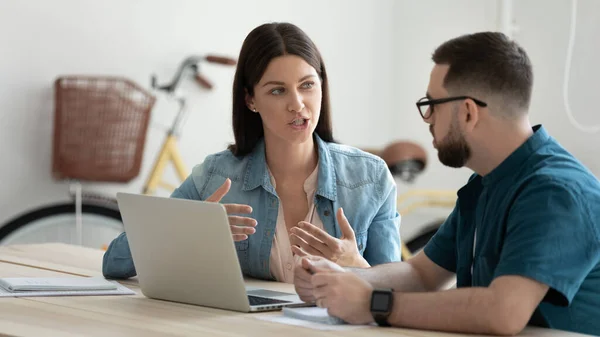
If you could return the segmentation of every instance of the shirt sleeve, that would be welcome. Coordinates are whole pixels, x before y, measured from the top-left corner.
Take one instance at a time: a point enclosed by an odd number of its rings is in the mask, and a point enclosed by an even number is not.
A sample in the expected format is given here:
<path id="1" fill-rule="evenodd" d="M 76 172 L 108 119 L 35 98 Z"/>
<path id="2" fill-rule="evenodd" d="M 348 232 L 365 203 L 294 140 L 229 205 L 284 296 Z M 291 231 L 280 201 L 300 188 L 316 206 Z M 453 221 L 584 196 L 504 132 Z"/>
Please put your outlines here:
<path id="1" fill-rule="evenodd" d="M 600 259 L 600 247 L 597 233 L 593 227 L 590 214 L 585 204 L 585 197 L 574 188 L 553 180 L 531 181 L 526 189 L 517 196 L 508 214 L 506 232 L 499 263 L 495 271 L 494 277 L 506 275 L 517 275 L 529 278 L 547 285 L 551 288 L 544 300 L 557 305 L 569 305 L 585 278 Z"/>
<path id="2" fill-rule="evenodd" d="M 400 232 L 399 234 L 401 216 L 397 211 L 397 188 L 391 173 L 385 165 L 382 165 L 382 176 L 381 180 L 385 181 L 384 187 L 382 193 L 382 204 L 368 228 L 367 243 L 363 256 L 371 266 L 392 262 L 396 262 L 400 260 Z"/>
<path id="3" fill-rule="evenodd" d="M 201 199 L 195 183 L 194 182 L 193 175 L 190 175 L 179 187 L 174 190 L 170 197 L 173 198 L 186 199 L 195 200 L 199 200 Z"/>
<path id="4" fill-rule="evenodd" d="M 135 276 L 136 272 L 130 250 L 126 234 L 127 233 L 123 232 L 111 242 L 103 257 L 102 273 L 104 277 L 114 279 L 126 279 Z"/>
<path id="5" fill-rule="evenodd" d="M 456 241 L 458 214 L 458 206 L 456 206 L 435 234 L 427 244 L 424 249 L 424 252 L 429 259 L 439 266 L 451 272 L 456 273 L 457 265 L 457 252 Z"/>

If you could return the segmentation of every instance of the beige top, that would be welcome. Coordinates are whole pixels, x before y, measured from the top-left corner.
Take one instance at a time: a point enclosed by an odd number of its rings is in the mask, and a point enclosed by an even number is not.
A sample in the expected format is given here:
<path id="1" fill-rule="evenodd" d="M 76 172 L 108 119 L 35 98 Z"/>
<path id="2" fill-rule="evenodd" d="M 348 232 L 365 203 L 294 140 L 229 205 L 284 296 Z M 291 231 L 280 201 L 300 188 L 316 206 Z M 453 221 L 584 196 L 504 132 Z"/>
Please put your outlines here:
<path id="1" fill-rule="evenodd" d="M 284 216 L 282 203 L 280 200 L 275 233 L 272 246 L 270 258 L 270 267 L 271 273 L 278 282 L 293 283 L 294 275 L 294 268 L 297 256 L 293 255 Z M 314 200 L 317 187 L 318 169 L 318 163 L 316 167 L 304 183 L 304 187 L 309 207 L 308 212 L 304 220 L 321 229 L 325 228 L 318 214 Z M 276 187 L 276 183 L 274 178 L 270 173 L 272 186 Z"/>

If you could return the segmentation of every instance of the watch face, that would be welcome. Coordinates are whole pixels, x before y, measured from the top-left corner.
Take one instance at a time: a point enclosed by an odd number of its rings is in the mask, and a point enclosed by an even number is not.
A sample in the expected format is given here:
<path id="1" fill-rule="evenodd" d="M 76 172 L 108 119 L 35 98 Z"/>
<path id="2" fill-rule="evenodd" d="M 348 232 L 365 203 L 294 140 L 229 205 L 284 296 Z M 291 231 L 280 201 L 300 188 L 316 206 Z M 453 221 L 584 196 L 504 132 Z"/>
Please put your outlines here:
<path id="1" fill-rule="evenodd" d="M 388 293 L 382 293 L 374 292 L 372 295 L 372 305 L 371 309 L 374 311 L 382 312 L 386 312 L 390 309 L 389 308 L 390 297 Z"/>

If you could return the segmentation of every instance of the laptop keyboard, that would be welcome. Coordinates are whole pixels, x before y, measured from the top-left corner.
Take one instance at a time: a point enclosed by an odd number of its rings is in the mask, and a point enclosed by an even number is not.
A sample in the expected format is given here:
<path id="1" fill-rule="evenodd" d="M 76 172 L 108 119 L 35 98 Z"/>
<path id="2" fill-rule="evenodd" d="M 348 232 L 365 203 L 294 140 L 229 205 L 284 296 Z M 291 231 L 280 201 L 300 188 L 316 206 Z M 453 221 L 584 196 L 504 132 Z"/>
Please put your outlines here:
<path id="1" fill-rule="evenodd" d="M 270 298 L 266 298 L 262 297 L 248 295 L 249 302 L 251 306 L 262 305 L 272 304 L 291 303 L 290 301 L 279 300 Z"/>

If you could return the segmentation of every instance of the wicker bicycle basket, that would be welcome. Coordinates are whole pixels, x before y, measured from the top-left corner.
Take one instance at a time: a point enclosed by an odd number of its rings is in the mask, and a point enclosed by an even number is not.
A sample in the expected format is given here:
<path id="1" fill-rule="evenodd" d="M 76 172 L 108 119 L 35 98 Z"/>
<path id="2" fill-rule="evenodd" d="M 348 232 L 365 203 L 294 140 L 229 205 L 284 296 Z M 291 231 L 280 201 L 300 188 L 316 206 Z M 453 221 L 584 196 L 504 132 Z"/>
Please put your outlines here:
<path id="1" fill-rule="evenodd" d="M 55 80 L 54 138 L 53 139 L 53 176 L 57 179 L 68 179 L 101 182 L 128 182 L 139 174 L 151 111 L 157 98 L 130 80 L 118 77 L 66 76 Z"/>

